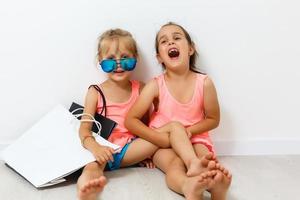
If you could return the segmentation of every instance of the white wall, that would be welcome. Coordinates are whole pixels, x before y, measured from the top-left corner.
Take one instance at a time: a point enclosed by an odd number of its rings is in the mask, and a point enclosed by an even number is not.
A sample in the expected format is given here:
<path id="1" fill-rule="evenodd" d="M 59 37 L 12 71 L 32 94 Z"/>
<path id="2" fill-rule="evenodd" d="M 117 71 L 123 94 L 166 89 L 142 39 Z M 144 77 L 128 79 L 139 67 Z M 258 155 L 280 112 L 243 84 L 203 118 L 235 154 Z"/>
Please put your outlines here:
<path id="1" fill-rule="evenodd" d="M 12 142 L 57 103 L 61 103 L 68 107 L 72 101 L 83 102 L 88 85 L 104 80 L 104 75 L 95 67 L 96 40 L 101 32 L 112 27 L 119 27 L 131 31 L 139 44 L 141 57 L 136 77 L 146 81 L 161 71 L 160 67 L 155 59 L 154 38 L 161 25 L 169 21 L 174 21 L 184 26 L 190 32 L 196 43 L 200 54 L 199 65 L 201 69 L 212 77 L 217 88 L 222 112 L 222 120 L 219 128 L 212 132 L 217 148 L 221 154 L 269 154 L 300 153 L 299 103 L 300 99 L 298 87 L 300 83 L 299 66 L 300 27 L 299 23 L 300 15 L 298 11 L 299 2 L 290 0 L 283 1 L 277 0 L 215 0 L 211 1 L 197 0 L 176 1 L 164 0 L 140 1 L 136 0 L 126 1 L 101 1 L 95 0 L 83 1 L 53 1 L 16 0 L 0 2 L 0 100 L 1 110 L 0 121 L 1 125 L 0 144 L 4 145 Z"/>

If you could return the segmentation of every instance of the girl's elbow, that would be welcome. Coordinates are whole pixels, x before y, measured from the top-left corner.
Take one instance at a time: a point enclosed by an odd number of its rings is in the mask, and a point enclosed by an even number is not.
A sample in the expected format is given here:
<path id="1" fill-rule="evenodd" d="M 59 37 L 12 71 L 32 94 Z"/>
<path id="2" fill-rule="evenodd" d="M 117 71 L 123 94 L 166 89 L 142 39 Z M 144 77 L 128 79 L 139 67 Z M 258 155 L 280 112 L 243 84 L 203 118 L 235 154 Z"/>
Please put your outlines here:
<path id="1" fill-rule="evenodd" d="M 130 127 L 131 118 L 128 116 L 125 118 L 124 124 L 127 129 L 131 128 Z"/>
<path id="2" fill-rule="evenodd" d="M 127 129 L 128 129 L 129 131 L 132 126 L 132 124 L 135 118 L 129 115 L 128 114 L 125 118 L 124 124 Z"/>
<path id="3" fill-rule="evenodd" d="M 220 118 L 218 118 L 214 120 L 214 128 L 217 128 L 219 126 L 220 122 Z"/>

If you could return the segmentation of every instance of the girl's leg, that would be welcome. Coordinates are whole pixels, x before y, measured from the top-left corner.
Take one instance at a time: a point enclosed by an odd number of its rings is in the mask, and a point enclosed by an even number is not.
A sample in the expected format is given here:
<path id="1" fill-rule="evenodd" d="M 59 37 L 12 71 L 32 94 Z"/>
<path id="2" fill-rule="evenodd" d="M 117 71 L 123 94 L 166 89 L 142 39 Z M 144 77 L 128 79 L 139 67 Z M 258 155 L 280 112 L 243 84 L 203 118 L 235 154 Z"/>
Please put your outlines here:
<path id="1" fill-rule="evenodd" d="M 105 165 L 100 165 L 96 162 L 92 162 L 85 166 L 82 173 L 77 182 L 78 188 L 78 196 L 80 200 L 92 200 L 96 199 L 98 195 L 103 189 L 106 183 L 106 179 L 103 175 L 103 170 L 104 172 Z M 138 138 L 131 143 L 128 148 L 121 162 L 121 167 L 132 165 L 138 163 L 148 157 L 152 156 L 158 148 L 151 143 L 145 140 Z"/>
<path id="2" fill-rule="evenodd" d="M 176 154 L 172 149 L 159 149 L 153 157 L 154 164 L 166 174 L 166 181 L 169 188 L 174 191 L 185 196 L 186 199 L 191 200 L 202 200 L 203 192 L 210 187 L 212 187 L 213 183 L 212 177 L 216 174 L 216 171 L 210 171 L 204 172 L 199 175 L 192 177 L 188 177 L 186 174 L 186 169 L 184 164 L 180 158 Z M 207 163 L 210 161 L 208 160 L 205 162 Z"/>
<path id="3" fill-rule="evenodd" d="M 176 152 L 183 161 L 188 170 L 187 173 L 188 176 L 194 176 L 199 174 L 202 172 L 207 171 L 206 166 L 203 166 L 202 161 L 201 163 L 202 156 L 200 160 L 197 156 L 188 136 L 185 128 L 181 123 L 177 122 L 171 122 L 158 129 L 156 129 L 160 132 L 169 132 L 170 136 L 170 143 L 175 152 Z M 215 162 L 211 161 L 209 166 L 211 168 L 215 167 Z"/>
<path id="4" fill-rule="evenodd" d="M 213 179 L 215 183 L 210 189 L 209 187 L 209 191 L 211 194 L 212 200 L 226 200 L 226 198 L 227 192 L 231 182 L 232 177 L 228 170 L 223 167 L 220 163 L 217 163 L 216 166 L 217 173 Z M 194 148 L 197 155 L 200 158 L 210 153 L 209 152 L 209 151 L 205 145 L 201 144 L 194 144 Z"/>
<path id="5" fill-rule="evenodd" d="M 133 165 L 138 163 L 152 156 L 158 148 L 158 147 L 151 143 L 143 139 L 139 138 L 137 138 L 131 143 L 130 144 L 121 162 L 121 167 L 124 167 Z"/>
<path id="6" fill-rule="evenodd" d="M 87 164 L 84 168 L 82 173 L 77 182 L 78 199 L 83 200 L 96 200 L 98 195 L 103 189 L 106 183 L 106 179 L 103 175 L 103 171 L 105 167 L 105 163 L 104 165 L 100 165 L 96 162 L 92 162 L 92 163 Z"/>

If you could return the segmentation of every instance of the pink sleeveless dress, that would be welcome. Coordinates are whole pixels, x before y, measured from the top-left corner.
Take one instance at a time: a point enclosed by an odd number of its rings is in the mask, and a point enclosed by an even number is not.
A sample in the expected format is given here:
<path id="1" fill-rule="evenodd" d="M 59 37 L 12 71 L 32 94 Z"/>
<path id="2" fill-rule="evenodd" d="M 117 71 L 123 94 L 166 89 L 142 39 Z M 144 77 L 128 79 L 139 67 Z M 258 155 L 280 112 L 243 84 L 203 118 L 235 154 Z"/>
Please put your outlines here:
<path id="1" fill-rule="evenodd" d="M 204 107 L 203 92 L 204 82 L 207 76 L 208 75 L 198 74 L 197 72 L 197 77 L 195 89 L 192 99 L 187 103 L 183 104 L 179 102 L 172 96 L 167 87 L 164 78 L 164 74 L 158 76 L 154 78 L 158 84 L 159 92 L 159 103 L 157 111 L 152 113 L 149 126 L 153 128 L 158 128 L 162 126 L 171 121 L 177 121 L 182 123 L 186 127 L 193 125 L 204 119 Z M 210 151 L 214 153 L 213 145 L 208 132 L 204 132 L 192 136 L 190 139 L 193 145 L 199 143 L 205 145 Z"/>
<path id="2" fill-rule="evenodd" d="M 123 103 L 118 103 L 110 102 L 110 101 L 106 99 L 107 113 L 107 117 L 117 122 L 117 126 L 116 126 L 108 139 L 108 141 L 121 146 L 122 147 L 123 147 L 128 143 L 132 141 L 136 136 L 131 133 L 126 129 L 124 125 L 125 117 L 131 107 L 135 102 L 139 95 L 139 91 L 140 85 L 138 81 L 133 80 L 131 81 L 132 89 L 131 95 L 129 99 L 129 100 Z M 102 109 L 102 99 L 100 94 L 98 94 L 98 98 L 97 111 L 99 114 Z"/>

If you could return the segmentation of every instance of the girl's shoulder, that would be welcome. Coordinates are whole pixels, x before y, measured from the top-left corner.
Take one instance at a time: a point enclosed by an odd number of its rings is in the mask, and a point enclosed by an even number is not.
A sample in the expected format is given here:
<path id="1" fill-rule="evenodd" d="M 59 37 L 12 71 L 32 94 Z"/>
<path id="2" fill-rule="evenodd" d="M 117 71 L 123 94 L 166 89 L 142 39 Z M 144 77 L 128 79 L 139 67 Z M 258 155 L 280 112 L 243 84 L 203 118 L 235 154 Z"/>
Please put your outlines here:
<path id="1" fill-rule="evenodd" d="M 131 80 L 132 88 L 133 90 L 137 89 L 135 90 L 139 90 L 139 92 L 144 88 L 145 84 L 144 82 L 137 80 Z"/>
<path id="2" fill-rule="evenodd" d="M 193 72 L 196 76 L 196 81 L 198 85 L 202 85 L 203 86 L 207 85 L 207 81 L 208 83 L 208 84 L 212 82 L 210 78 L 207 74 L 197 72 Z"/>
<path id="3" fill-rule="evenodd" d="M 148 97 L 148 95 L 153 96 L 151 95 L 157 96 L 158 94 L 158 85 L 155 79 L 153 78 L 145 84 L 144 85 L 142 89 L 143 89 L 143 93 L 145 96 L 145 93 Z"/>
<path id="4" fill-rule="evenodd" d="M 101 82 L 103 83 L 93 84 L 88 87 L 88 90 L 87 95 L 91 96 L 95 96 L 94 97 L 99 95 L 99 89 L 103 94 L 103 88 L 105 88 L 105 82 Z"/>
<path id="5" fill-rule="evenodd" d="M 88 89 L 87 93 L 86 98 L 92 101 L 95 101 L 99 103 L 98 101 L 102 98 L 99 97 L 103 96 L 99 92 L 100 90 L 104 97 L 105 96 L 106 96 L 104 92 L 104 91 L 107 86 L 107 85 L 106 81 L 96 84 L 93 84 L 88 87 Z"/>
<path id="6" fill-rule="evenodd" d="M 85 107 L 92 107 L 92 109 L 95 109 L 97 107 L 98 101 L 98 91 L 93 87 L 89 87 L 87 93 L 86 92 L 85 103 Z"/>
<path id="7" fill-rule="evenodd" d="M 97 88 L 101 88 L 100 89 L 102 88 L 101 84 L 92 84 L 94 85 L 90 85 L 88 88 L 87 95 L 94 96 L 98 94 L 98 92 Z"/>
<path id="8" fill-rule="evenodd" d="M 196 74 L 197 78 L 197 84 L 204 88 L 205 90 L 209 90 L 215 87 L 213 82 L 211 78 L 206 74 L 202 73 L 198 73 L 194 72 Z"/>
<path id="9" fill-rule="evenodd" d="M 152 78 L 146 85 L 148 85 L 148 84 L 153 87 L 154 87 L 154 88 L 159 86 L 160 85 L 164 82 L 164 72 L 163 74 L 157 75 Z"/>

